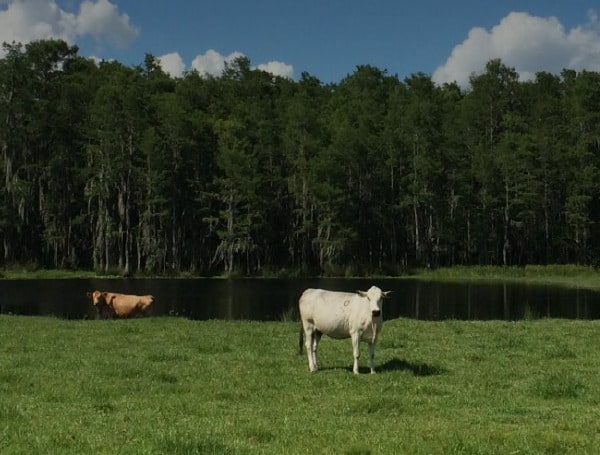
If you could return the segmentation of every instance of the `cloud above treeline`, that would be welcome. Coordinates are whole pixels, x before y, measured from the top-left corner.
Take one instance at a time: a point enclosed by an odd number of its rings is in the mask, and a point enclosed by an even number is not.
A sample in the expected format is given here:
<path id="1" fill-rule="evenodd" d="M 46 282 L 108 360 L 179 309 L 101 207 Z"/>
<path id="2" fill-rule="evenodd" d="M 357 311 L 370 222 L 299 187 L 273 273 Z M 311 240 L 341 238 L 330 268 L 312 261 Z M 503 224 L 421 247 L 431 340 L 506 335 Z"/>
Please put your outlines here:
<path id="1" fill-rule="evenodd" d="M 15 42 L 25 44 L 32 41 L 51 38 L 63 40 L 74 45 L 81 37 L 92 37 L 99 43 L 107 43 L 118 48 L 127 48 L 137 39 L 141 32 L 140 28 L 134 25 L 126 13 L 119 12 L 117 5 L 108 0 L 85 0 L 80 2 L 78 11 L 70 12 L 61 8 L 55 0 L 0 0 L 0 43 L 5 42 L 10 43 Z M 193 69 L 204 75 L 221 75 L 226 63 L 244 55 L 240 52 L 234 52 L 228 55 L 223 55 L 213 50 L 208 50 L 205 54 L 197 55 L 188 68 L 178 52 L 174 52 L 157 57 L 164 71 L 174 77 L 181 77 L 186 70 Z M 274 61 L 258 65 L 257 68 L 280 76 L 293 78 L 293 66 L 280 62 Z M 98 61 L 98 57 L 88 56 Z"/>
<path id="2" fill-rule="evenodd" d="M 455 47 L 446 62 L 435 70 L 431 78 L 437 83 L 456 82 L 463 87 L 468 87 L 471 74 L 479 74 L 483 72 L 488 61 L 495 58 L 500 58 L 504 64 L 515 69 L 519 73 L 521 80 L 529 80 L 535 77 L 535 72 L 546 71 L 557 75 L 564 69 L 600 71 L 600 24 L 596 12 L 591 9 L 588 13 L 588 23 L 567 31 L 556 17 L 537 17 L 524 12 L 511 12 L 490 30 L 478 27 L 470 29 L 466 39 Z"/>
<path id="3" fill-rule="evenodd" d="M 75 43 L 79 37 L 91 36 L 100 41 L 105 41 L 116 47 L 123 48 L 130 46 L 140 33 L 139 29 L 131 23 L 128 15 L 119 12 L 116 5 L 107 0 L 81 1 L 78 12 L 72 13 L 61 9 L 54 0 L 0 0 L 0 5 L 5 4 L 5 7 L 0 6 L 0 42 L 14 42 L 27 43 L 31 41 L 51 38 L 60 39 L 70 43 Z"/>
<path id="4" fill-rule="evenodd" d="M 470 75 L 483 73 L 487 61 L 499 57 L 507 66 L 515 68 L 523 81 L 533 78 L 536 72 L 545 71 L 558 74 L 564 69 L 600 71 L 600 21 L 595 10 L 589 10 L 587 23 L 567 30 L 557 17 L 540 17 L 524 12 L 511 12 L 490 29 L 476 27 L 471 29 L 464 40 L 454 47 L 446 61 L 433 72 L 432 79 L 437 83 L 456 82 L 464 88 L 468 88 Z M 141 29 L 133 23 L 128 14 L 119 10 L 115 0 L 86 0 L 69 2 L 74 8 L 68 11 L 60 7 L 56 0 L 0 0 L 0 42 L 19 42 L 24 44 L 34 40 L 54 38 L 62 39 L 71 44 L 90 37 L 103 47 L 107 45 L 124 49 L 129 47 L 140 37 Z M 177 50 L 157 57 L 163 70 L 174 77 L 181 77 L 188 71 L 195 70 L 204 75 L 220 76 L 227 63 L 245 55 L 239 51 L 223 54 L 216 50 L 210 49 L 185 62 Z M 257 64 L 255 68 L 266 71 L 278 76 L 294 78 L 294 67 L 280 60 Z"/>
<path id="5" fill-rule="evenodd" d="M 198 71 L 199 74 L 204 75 L 220 76 L 223 72 L 227 63 L 233 62 L 236 58 L 243 57 L 243 53 L 237 51 L 233 52 L 228 55 L 223 55 L 213 49 L 209 49 L 206 53 L 198 55 L 192 60 L 191 65 L 189 69 Z M 157 57 L 163 71 L 174 77 L 181 77 L 188 68 L 186 66 L 182 58 L 177 52 L 167 54 Z M 257 69 L 268 72 L 274 75 L 289 78 L 293 78 L 294 74 L 293 66 L 277 61 L 272 61 L 267 63 L 256 65 Z"/>

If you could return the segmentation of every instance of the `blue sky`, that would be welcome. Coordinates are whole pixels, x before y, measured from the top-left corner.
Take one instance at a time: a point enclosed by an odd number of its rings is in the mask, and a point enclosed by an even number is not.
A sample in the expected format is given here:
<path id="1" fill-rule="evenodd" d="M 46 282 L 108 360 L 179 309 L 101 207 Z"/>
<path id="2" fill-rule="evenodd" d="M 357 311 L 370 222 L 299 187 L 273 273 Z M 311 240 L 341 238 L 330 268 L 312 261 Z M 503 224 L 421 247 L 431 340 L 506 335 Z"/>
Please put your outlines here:
<path id="1" fill-rule="evenodd" d="M 549 71 L 556 74 L 563 68 L 600 70 L 600 5 L 597 1 L 577 0 L 531 0 L 511 1 L 457 0 L 453 2 L 426 0 L 407 2 L 388 0 L 214 0 L 196 1 L 172 0 L 168 2 L 149 0 L 0 0 L 0 41 L 24 41 L 57 36 L 80 46 L 80 55 L 103 59 L 115 59 L 127 65 L 141 64 L 147 52 L 159 58 L 164 69 L 176 77 L 193 68 L 206 73 L 220 73 L 224 61 L 240 55 L 248 56 L 252 65 L 288 77 L 297 78 L 305 71 L 325 82 L 337 82 L 353 72 L 357 65 L 370 64 L 403 78 L 418 71 L 429 74 L 439 83 L 455 80 L 465 86 L 471 72 L 480 72 L 490 58 L 500 58 L 527 79 L 537 71 Z"/>

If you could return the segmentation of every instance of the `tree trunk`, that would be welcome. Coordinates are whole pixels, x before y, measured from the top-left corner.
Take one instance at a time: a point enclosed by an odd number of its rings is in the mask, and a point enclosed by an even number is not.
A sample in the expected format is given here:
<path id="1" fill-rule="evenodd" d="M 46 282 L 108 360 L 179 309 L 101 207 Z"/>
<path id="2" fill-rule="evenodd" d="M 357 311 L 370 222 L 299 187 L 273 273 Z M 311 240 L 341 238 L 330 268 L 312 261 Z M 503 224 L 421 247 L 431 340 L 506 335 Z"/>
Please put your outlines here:
<path id="1" fill-rule="evenodd" d="M 418 212 L 418 206 L 417 187 L 418 183 L 417 172 L 417 158 L 418 146 L 416 142 L 413 145 L 413 209 L 415 241 L 415 249 L 416 259 L 418 262 L 421 258 L 421 253 L 420 230 Z M 419 139 L 417 137 L 415 140 Z"/>
<path id="2" fill-rule="evenodd" d="M 503 265 L 506 266 L 508 265 L 508 253 L 510 249 L 510 242 L 508 237 L 509 227 L 509 188 L 508 179 L 505 179 L 505 195 L 504 218 L 504 231 L 503 254 Z"/>

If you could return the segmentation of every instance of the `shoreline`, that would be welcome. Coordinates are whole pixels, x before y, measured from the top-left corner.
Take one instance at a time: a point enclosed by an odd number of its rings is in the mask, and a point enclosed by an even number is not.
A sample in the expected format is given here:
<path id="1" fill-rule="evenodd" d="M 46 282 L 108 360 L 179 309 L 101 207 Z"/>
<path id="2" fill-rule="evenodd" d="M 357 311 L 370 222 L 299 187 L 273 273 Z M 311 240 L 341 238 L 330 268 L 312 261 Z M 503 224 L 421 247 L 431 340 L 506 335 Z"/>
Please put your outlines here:
<path id="1" fill-rule="evenodd" d="M 12 268 L 0 269 L 0 279 L 125 279 L 129 278 L 136 279 L 278 279 L 335 278 L 358 279 L 362 278 L 385 279 L 415 279 L 427 281 L 453 281 L 457 282 L 478 281 L 516 283 L 514 282 L 544 285 L 555 285 L 588 289 L 600 289 L 600 271 L 591 266 L 565 265 L 529 265 L 525 266 L 465 266 L 445 267 L 437 269 L 428 269 L 420 268 L 410 269 L 399 275 L 385 275 L 375 273 L 371 275 L 355 276 L 304 275 L 297 273 L 272 273 L 259 276 L 230 275 L 210 276 L 193 275 L 189 273 L 137 275 L 126 276 L 112 273 L 102 273 L 80 270 L 40 269 Z"/>

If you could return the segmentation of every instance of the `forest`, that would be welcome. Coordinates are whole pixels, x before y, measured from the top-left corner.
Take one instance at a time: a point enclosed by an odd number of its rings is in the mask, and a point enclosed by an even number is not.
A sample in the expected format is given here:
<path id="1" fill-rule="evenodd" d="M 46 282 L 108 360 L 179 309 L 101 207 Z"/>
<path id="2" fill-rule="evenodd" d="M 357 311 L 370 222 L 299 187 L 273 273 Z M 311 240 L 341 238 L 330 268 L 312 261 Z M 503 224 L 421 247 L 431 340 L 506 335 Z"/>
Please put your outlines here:
<path id="1" fill-rule="evenodd" d="M 26 44 L 4 43 L 0 59 L 0 267 L 22 264 L 43 268 L 115 271 L 124 274 L 262 275 L 284 271 L 311 274 L 393 274 L 410 267 L 467 265 L 600 264 L 600 73 L 565 69 L 559 74 L 537 73 L 533 80 L 521 81 L 515 70 L 492 58 L 481 74 L 472 74 L 467 90 L 455 84 L 436 85 L 427 74 L 416 72 L 403 80 L 371 65 L 359 65 L 338 83 L 325 83 L 305 72 L 295 81 L 252 68 L 246 56 L 229 63 L 219 77 L 201 75 L 192 70 L 179 79 L 168 76 L 153 55 L 140 56 L 143 63 L 133 67 L 114 61 L 99 62 L 78 55 L 78 48 L 59 40 L 42 40 Z"/>

